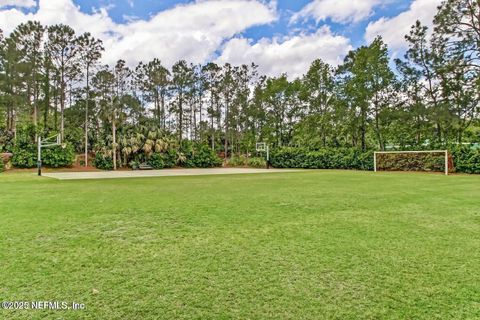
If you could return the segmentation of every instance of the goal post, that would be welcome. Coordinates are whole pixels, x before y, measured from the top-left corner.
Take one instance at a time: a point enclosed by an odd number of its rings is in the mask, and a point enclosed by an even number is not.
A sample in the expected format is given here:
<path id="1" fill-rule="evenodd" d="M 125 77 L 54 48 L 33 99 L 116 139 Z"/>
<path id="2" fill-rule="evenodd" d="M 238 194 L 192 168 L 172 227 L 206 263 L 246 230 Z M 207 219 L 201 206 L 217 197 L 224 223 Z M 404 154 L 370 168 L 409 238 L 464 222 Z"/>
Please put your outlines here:
<path id="1" fill-rule="evenodd" d="M 374 152 L 374 172 L 381 171 L 431 171 L 444 172 L 445 176 L 449 174 L 450 164 L 448 150 L 429 150 L 427 151 L 423 150 L 421 151 L 378 151 Z"/>

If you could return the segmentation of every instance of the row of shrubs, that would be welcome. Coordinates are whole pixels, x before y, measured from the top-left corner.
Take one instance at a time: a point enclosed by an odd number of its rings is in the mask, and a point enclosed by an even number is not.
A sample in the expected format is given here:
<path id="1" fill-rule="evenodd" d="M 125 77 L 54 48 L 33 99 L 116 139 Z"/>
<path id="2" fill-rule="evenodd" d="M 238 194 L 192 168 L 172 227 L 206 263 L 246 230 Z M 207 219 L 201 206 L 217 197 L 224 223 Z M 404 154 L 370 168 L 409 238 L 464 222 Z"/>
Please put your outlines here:
<path id="1" fill-rule="evenodd" d="M 307 149 L 290 147 L 286 147 L 277 150 L 272 153 L 270 162 L 273 167 L 280 168 L 294 168 L 317 169 L 348 169 L 369 170 L 373 170 L 373 151 L 364 152 L 351 148 L 328 148 L 312 151 Z"/>
<path id="2" fill-rule="evenodd" d="M 60 146 L 56 146 L 48 148 L 42 150 L 42 164 L 47 167 L 58 168 L 71 166 L 73 163 L 75 158 L 75 154 L 74 149 L 72 145 L 67 144 L 65 148 L 63 148 Z M 22 147 L 24 148 L 15 147 L 13 151 L 12 164 L 14 167 L 21 168 L 31 168 L 36 167 L 37 163 L 37 152 L 35 146 Z"/>
<path id="3" fill-rule="evenodd" d="M 236 167 L 242 167 L 261 168 L 265 168 L 266 166 L 266 161 L 264 158 L 258 157 L 248 157 L 244 155 L 235 155 L 233 156 L 227 160 L 227 166 Z"/>
<path id="4" fill-rule="evenodd" d="M 180 148 L 179 150 L 173 149 L 169 149 L 163 152 L 155 152 L 147 157 L 139 157 L 129 162 L 129 166 L 133 169 L 138 169 L 141 164 L 145 163 L 155 169 L 171 168 L 175 166 L 179 166 L 189 168 L 204 168 L 217 167 L 222 165 L 222 161 L 215 152 L 210 149 L 210 147 L 204 144 L 194 144 L 186 141 Z M 113 170 L 113 160 L 111 156 L 104 155 L 98 152 L 95 157 L 94 164 L 95 167 L 103 170 Z"/>
<path id="5" fill-rule="evenodd" d="M 180 166 L 190 168 L 204 168 L 222 166 L 222 160 L 207 145 L 200 144 L 185 143 L 180 150 L 170 149 L 162 153 L 154 153 L 146 159 L 137 159 L 130 162 L 129 166 L 135 170 L 144 162 L 156 169 L 169 168 L 176 166 Z M 73 166 L 75 158 L 75 154 L 73 146 L 67 144 L 65 148 L 58 146 L 47 148 L 42 150 L 42 164 L 47 167 L 56 168 Z M 37 154 L 35 146 L 24 146 L 22 147 L 15 147 L 12 159 L 12 165 L 17 168 L 34 168 L 37 164 Z M 113 160 L 111 156 L 107 156 L 100 153 L 96 153 L 94 161 L 94 166 L 103 170 L 113 170 Z M 0 173 L 3 170 L 3 161 L 1 161 Z"/>
<path id="6" fill-rule="evenodd" d="M 273 152 L 271 156 L 271 163 L 273 167 L 280 168 L 330 169 L 344 169 L 373 170 L 374 165 L 373 160 L 373 151 L 369 151 L 363 152 L 357 149 L 351 148 L 327 148 L 314 151 L 302 148 L 284 147 Z M 390 170 L 411 170 L 434 171 L 443 171 L 445 164 L 443 154 L 418 154 L 414 156 L 401 154 L 399 155 L 388 155 L 378 158 L 378 167 Z M 463 146 L 450 148 L 451 164 L 456 172 L 474 174 L 480 174 L 480 149 L 473 149 L 469 146 Z"/>
<path id="7" fill-rule="evenodd" d="M 373 170 L 373 151 L 364 152 L 353 148 L 328 148 L 314 151 L 302 148 L 284 147 L 272 152 L 270 161 L 272 166 L 278 168 L 336 169 L 346 169 Z M 180 150 L 170 149 L 162 153 L 154 153 L 146 159 L 138 159 L 130 162 L 129 166 L 136 170 L 143 161 L 155 169 L 170 168 L 175 166 L 204 168 L 221 166 L 222 160 L 207 145 L 187 143 L 181 146 Z M 444 164 L 443 156 L 427 155 L 416 157 L 388 157 L 383 158 L 385 163 L 379 157 L 379 168 L 383 166 L 392 170 L 403 170 L 410 167 L 416 170 L 420 167 L 421 162 L 424 166 L 423 170 L 442 171 Z M 451 152 L 454 167 L 456 172 L 475 174 L 480 174 L 480 149 L 472 149 L 468 146 L 451 148 Z M 55 168 L 72 166 L 75 158 L 73 146 L 67 144 L 66 149 L 58 146 L 42 150 L 42 161 L 44 166 Z M 35 146 L 22 147 L 24 148 L 15 147 L 12 159 L 12 166 L 19 168 L 32 168 L 36 166 L 37 156 Z M 261 168 L 266 166 L 265 159 L 257 157 L 234 156 L 228 160 L 227 165 L 232 166 L 241 166 Z M 113 162 L 111 157 L 97 153 L 93 164 L 99 169 L 108 170 L 113 169 Z M 4 171 L 4 163 L 0 160 L 0 172 Z"/>

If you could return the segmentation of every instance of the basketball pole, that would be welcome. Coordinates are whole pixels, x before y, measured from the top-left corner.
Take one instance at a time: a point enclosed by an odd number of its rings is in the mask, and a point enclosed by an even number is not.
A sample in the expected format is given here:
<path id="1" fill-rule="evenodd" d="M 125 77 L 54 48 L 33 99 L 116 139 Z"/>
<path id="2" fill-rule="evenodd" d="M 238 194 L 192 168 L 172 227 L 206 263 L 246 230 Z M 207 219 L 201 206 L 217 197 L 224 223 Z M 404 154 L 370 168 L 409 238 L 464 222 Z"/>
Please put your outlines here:
<path id="1" fill-rule="evenodd" d="M 267 165 L 267 169 L 270 169 L 270 164 L 269 160 L 270 162 L 269 151 L 269 147 L 267 143 L 266 147 L 266 151 Z"/>
<path id="2" fill-rule="evenodd" d="M 445 175 L 447 175 L 448 177 L 449 173 L 449 169 L 448 154 L 448 150 L 445 150 Z"/>
<path id="3" fill-rule="evenodd" d="M 37 142 L 37 170 L 38 176 L 41 176 L 42 174 L 41 169 L 42 165 L 41 154 L 41 148 L 42 144 L 41 137 L 39 134 Z"/>

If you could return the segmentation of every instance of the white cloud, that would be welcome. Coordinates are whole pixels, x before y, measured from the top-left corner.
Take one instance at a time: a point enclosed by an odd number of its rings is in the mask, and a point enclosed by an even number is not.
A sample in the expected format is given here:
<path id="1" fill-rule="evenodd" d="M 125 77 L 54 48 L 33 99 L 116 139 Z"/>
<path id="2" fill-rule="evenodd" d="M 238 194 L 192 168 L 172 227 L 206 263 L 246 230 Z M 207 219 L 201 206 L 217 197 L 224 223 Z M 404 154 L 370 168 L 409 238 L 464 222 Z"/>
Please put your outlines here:
<path id="1" fill-rule="evenodd" d="M 119 25 L 117 30 L 123 38 L 112 45 L 113 52 L 122 52 L 127 58 L 145 60 L 149 57 L 159 56 L 169 65 L 182 58 L 195 63 L 204 62 L 212 58 L 216 50 L 221 46 L 222 42 L 252 26 L 270 23 L 276 19 L 275 12 L 267 6 L 257 1 L 235 0 L 225 1 L 218 0 L 214 1 L 200 1 L 192 5 L 182 5 L 170 10 L 161 12 L 148 21 L 141 20 L 124 25 Z"/>
<path id="2" fill-rule="evenodd" d="M 290 77 L 300 76 L 305 73 L 313 60 L 319 58 L 333 65 L 340 63 L 347 52 L 352 49 L 349 38 L 332 34 L 329 28 L 324 26 L 313 33 L 302 33 L 286 37 L 264 38 L 255 42 L 242 37 L 240 33 L 252 26 L 269 24 L 277 19 L 276 1 L 254 0 L 198 0 L 192 3 L 178 6 L 158 13 L 146 20 L 136 18 L 127 20 L 124 24 L 115 23 L 109 16 L 107 8 L 96 8 L 93 13 L 85 13 L 71 0 L 40 0 L 37 13 L 25 13 L 18 9 L 0 10 L 0 27 L 8 34 L 20 23 L 30 20 L 37 20 L 46 25 L 62 23 L 72 26 L 79 34 L 87 31 L 104 41 L 105 50 L 102 62 L 113 65 L 120 58 L 125 59 L 130 66 L 134 66 L 140 61 L 147 61 L 157 57 L 168 67 L 180 59 L 195 63 L 204 63 L 211 60 L 221 63 L 229 62 L 236 65 L 254 62 L 258 65 L 262 73 L 274 76 L 287 72 Z"/>
<path id="3" fill-rule="evenodd" d="M 0 26 L 8 35 L 18 24 L 27 22 L 29 20 L 34 20 L 39 21 L 45 25 L 51 25 L 60 23 L 67 24 L 73 27 L 79 34 L 88 31 L 98 37 L 105 37 L 109 31 L 115 29 L 116 25 L 109 17 L 106 9 L 98 9 L 92 14 L 87 14 L 80 11 L 79 7 L 74 4 L 71 0 L 39 0 L 39 7 L 36 13 L 27 13 L 15 8 L 7 10 L 0 10 Z"/>
<path id="4" fill-rule="evenodd" d="M 37 20 L 46 25 L 62 23 L 72 26 L 78 33 L 89 32 L 103 40 L 106 50 L 104 55 L 103 62 L 113 64 L 117 59 L 122 58 L 132 65 L 141 60 L 145 61 L 158 56 L 167 66 L 180 59 L 184 59 L 196 63 L 205 62 L 213 58 L 215 52 L 224 41 L 253 26 L 271 23 L 277 18 L 275 4 L 262 2 L 258 0 L 198 0 L 192 3 L 178 6 L 158 13 L 147 20 L 137 20 L 128 22 L 124 24 L 117 24 L 110 18 L 105 8 L 98 9 L 91 14 L 84 13 L 70 0 L 39 0 L 39 7 L 36 13 L 24 13 L 19 9 L 0 10 L 0 27 L 8 34 L 20 23 L 30 20 Z"/>
<path id="5" fill-rule="evenodd" d="M 359 22 L 369 17 L 372 13 L 374 7 L 387 2 L 386 0 L 314 0 L 301 9 L 301 10 L 292 16 L 291 22 L 295 22 L 307 18 L 314 18 L 317 22 L 324 21 L 329 18 L 333 21 L 339 23 Z"/>
<path id="6" fill-rule="evenodd" d="M 36 5 L 36 1 L 34 0 L 0 0 L 0 8 L 3 7 L 10 6 L 28 8 L 35 7 Z"/>
<path id="7" fill-rule="evenodd" d="M 419 19 L 426 26 L 431 27 L 433 23 L 433 19 L 441 0 L 414 0 L 407 11 L 405 11 L 392 18 L 386 18 L 384 17 L 374 22 L 370 22 L 366 30 L 365 37 L 366 41 L 370 42 L 378 35 L 380 35 L 393 51 L 398 51 L 406 48 L 406 44 L 405 37 L 410 31 L 411 26 Z"/>
<path id="8" fill-rule="evenodd" d="M 328 27 L 322 27 L 316 33 L 310 34 L 302 34 L 284 38 L 262 39 L 255 43 L 245 38 L 236 38 L 229 41 L 225 44 L 222 54 L 216 61 L 220 63 L 229 62 L 235 65 L 246 64 L 253 62 L 259 65 L 259 71 L 263 74 L 275 76 L 287 71 L 289 78 L 292 78 L 303 75 L 308 69 L 312 61 L 319 58 L 333 65 L 337 65 L 342 62 L 344 56 L 352 49 L 349 39 L 344 37 L 332 34 Z"/>

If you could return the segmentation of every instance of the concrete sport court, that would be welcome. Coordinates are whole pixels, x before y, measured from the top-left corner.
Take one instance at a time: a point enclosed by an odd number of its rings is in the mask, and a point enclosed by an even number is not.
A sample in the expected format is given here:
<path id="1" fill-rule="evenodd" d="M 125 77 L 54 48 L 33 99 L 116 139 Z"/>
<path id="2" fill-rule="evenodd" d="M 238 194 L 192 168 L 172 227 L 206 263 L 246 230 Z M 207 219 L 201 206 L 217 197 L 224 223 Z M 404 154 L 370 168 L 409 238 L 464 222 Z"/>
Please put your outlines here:
<path id="1" fill-rule="evenodd" d="M 96 179 L 125 178 L 161 177 L 166 176 L 185 176 L 208 175 L 237 174 L 273 173 L 284 172 L 298 172 L 302 170 L 284 169 L 263 169 L 241 168 L 212 168 L 210 169 L 167 169 L 159 170 L 137 171 L 109 171 L 87 172 L 67 172 L 47 173 L 43 173 L 44 177 L 54 178 L 60 180 L 73 180 Z"/>

